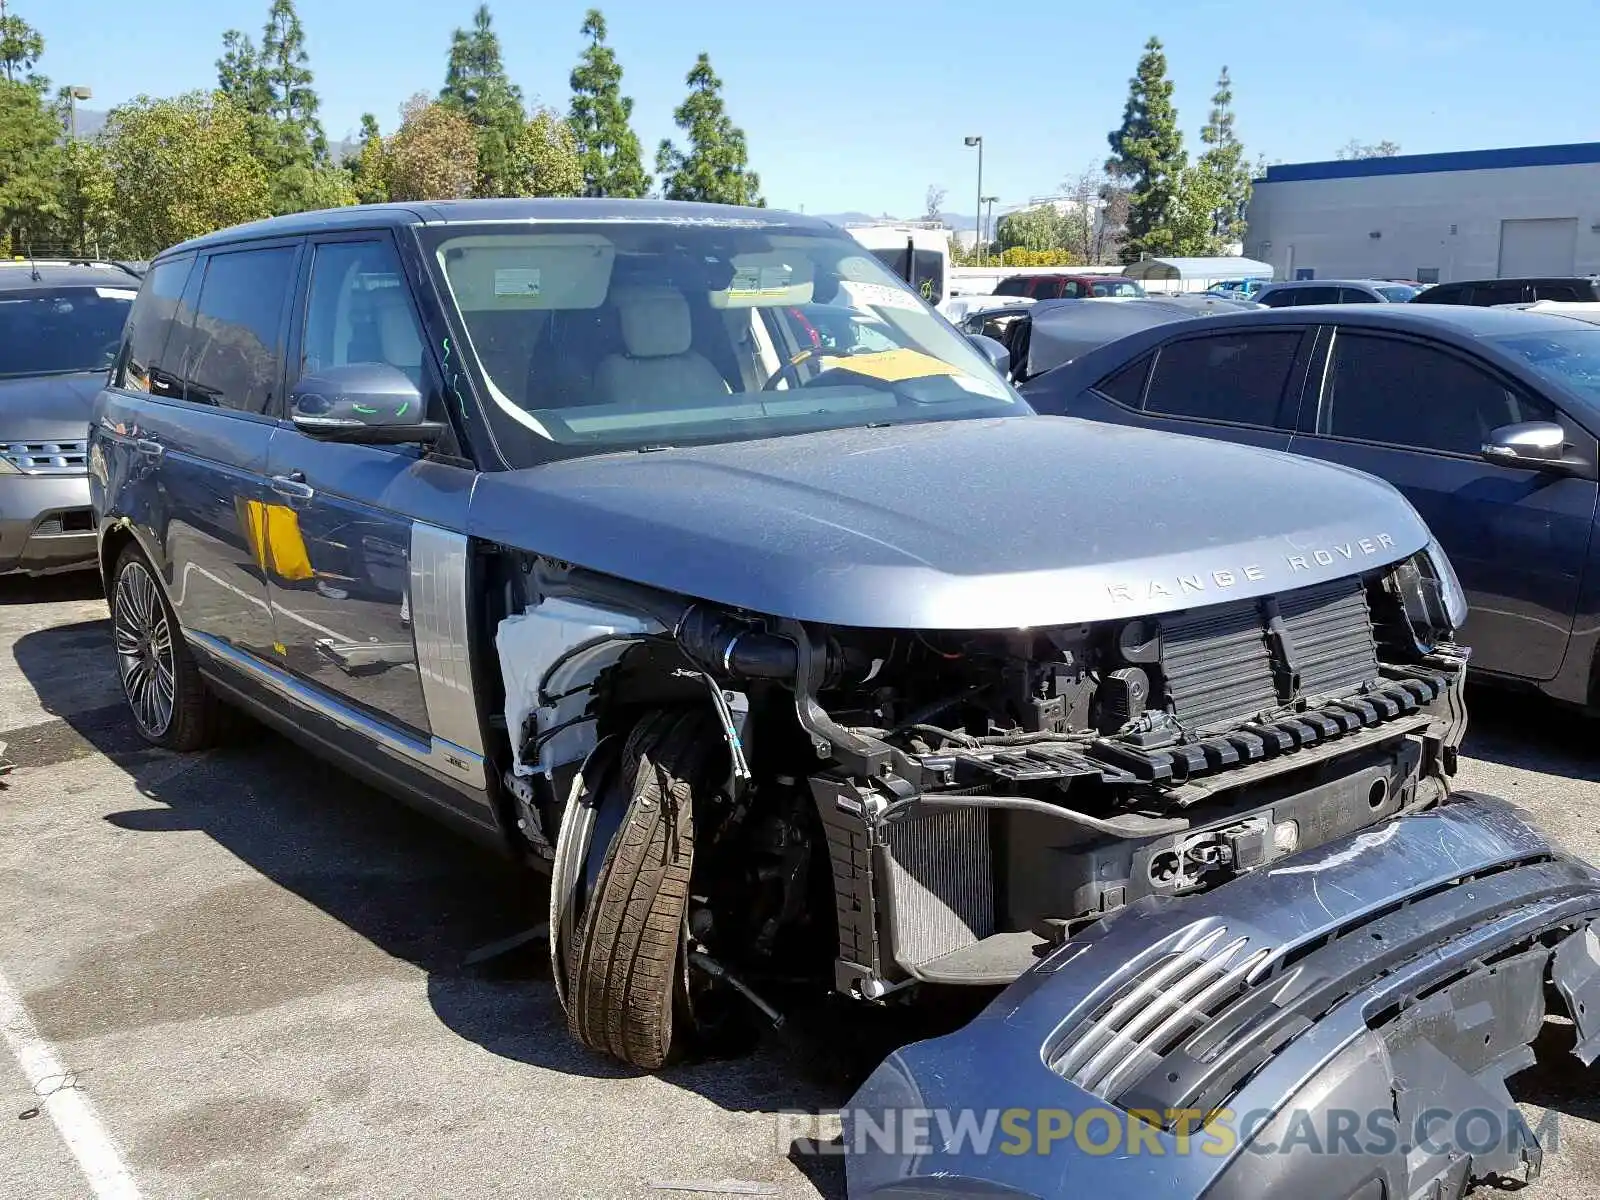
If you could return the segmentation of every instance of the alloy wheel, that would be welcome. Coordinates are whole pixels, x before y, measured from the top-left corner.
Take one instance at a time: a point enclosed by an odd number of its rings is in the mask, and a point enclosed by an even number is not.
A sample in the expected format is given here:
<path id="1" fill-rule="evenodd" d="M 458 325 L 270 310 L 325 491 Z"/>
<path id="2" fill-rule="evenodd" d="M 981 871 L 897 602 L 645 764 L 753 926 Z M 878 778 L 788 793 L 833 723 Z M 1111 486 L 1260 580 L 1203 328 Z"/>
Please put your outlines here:
<path id="1" fill-rule="evenodd" d="M 154 580 L 142 562 L 130 562 L 117 578 L 113 606 L 113 631 L 120 679 L 134 717 L 145 734 L 156 739 L 165 734 L 174 717 L 175 675 L 171 628 Z"/>

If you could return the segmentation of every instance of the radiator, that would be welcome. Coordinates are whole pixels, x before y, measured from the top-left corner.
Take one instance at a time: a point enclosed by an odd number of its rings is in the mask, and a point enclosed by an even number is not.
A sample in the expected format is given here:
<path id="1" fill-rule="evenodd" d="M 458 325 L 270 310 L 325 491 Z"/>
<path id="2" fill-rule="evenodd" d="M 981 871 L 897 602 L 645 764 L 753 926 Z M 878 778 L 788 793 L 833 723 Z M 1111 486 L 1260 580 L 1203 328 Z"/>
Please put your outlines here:
<path id="1" fill-rule="evenodd" d="M 976 808 L 957 808 L 923 814 L 891 823 L 886 831 L 891 857 L 891 884 L 895 912 L 894 957 L 903 964 L 917 966 L 977 942 L 994 932 L 994 876 L 988 813 Z"/>

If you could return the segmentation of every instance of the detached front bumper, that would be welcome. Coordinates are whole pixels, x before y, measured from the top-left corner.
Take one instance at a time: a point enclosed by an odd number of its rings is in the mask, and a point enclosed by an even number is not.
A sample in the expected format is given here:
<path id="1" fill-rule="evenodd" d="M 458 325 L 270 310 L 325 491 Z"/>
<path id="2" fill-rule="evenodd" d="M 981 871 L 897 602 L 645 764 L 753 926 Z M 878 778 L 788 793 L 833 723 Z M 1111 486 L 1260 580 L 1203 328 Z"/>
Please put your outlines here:
<path id="1" fill-rule="evenodd" d="M 1531 1064 L 1549 998 L 1574 1021 L 1577 1057 L 1592 1064 L 1600 1047 L 1600 871 L 1557 851 L 1501 801 L 1463 793 L 1438 807 L 1332 842 L 1192 898 L 1141 900 L 1075 937 L 1006 990 L 977 1020 L 955 1034 L 905 1047 L 875 1070 L 843 1115 L 850 1197 L 1119 1197 L 1460 1196 L 1471 1180 L 1536 1176 L 1542 1150 L 1507 1093 L 1505 1077 Z"/>
<path id="2" fill-rule="evenodd" d="M 87 475 L 8 475 L 0 476 L 0 574 L 16 572 L 43 574 L 89 567 L 96 563 L 97 550 Z"/>

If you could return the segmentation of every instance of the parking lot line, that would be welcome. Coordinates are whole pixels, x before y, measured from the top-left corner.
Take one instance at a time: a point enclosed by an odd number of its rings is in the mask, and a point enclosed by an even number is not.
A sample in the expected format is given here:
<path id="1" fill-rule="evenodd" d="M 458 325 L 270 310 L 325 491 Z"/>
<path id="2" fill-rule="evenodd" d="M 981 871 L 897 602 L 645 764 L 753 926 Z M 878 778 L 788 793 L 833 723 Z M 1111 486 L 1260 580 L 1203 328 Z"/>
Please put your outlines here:
<path id="1" fill-rule="evenodd" d="M 37 1108 L 50 1117 L 82 1171 L 96 1200 L 141 1200 L 141 1194 L 118 1149 L 97 1114 L 92 1103 L 61 1064 L 53 1048 L 39 1034 L 16 992 L 4 975 L 0 973 L 0 1031 L 35 1094 Z"/>

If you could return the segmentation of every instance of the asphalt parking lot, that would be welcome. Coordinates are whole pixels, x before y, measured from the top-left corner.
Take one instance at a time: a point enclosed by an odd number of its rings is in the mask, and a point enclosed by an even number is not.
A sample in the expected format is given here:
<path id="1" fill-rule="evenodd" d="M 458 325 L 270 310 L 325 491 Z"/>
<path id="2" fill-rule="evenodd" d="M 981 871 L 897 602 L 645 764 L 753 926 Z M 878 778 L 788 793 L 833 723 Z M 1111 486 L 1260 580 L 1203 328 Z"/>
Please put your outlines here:
<path id="1" fill-rule="evenodd" d="M 772 1112 L 837 1106 L 890 1038 L 915 1036 L 910 1027 L 851 1029 L 821 1013 L 746 1058 L 638 1075 L 569 1041 L 538 943 L 484 966 L 465 966 L 469 954 L 542 919 L 543 891 L 427 821 L 251 725 L 224 749 L 188 758 L 146 748 L 124 716 L 111 665 L 105 606 L 91 577 L 0 581 L 0 736 L 17 768 L 0 791 L 0 1013 L 9 991 L 62 1071 L 37 1079 L 12 1055 L 0 1056 L 0 1197 L 51 1200 L 95 1194 L 155 1197 L 668 1197 L 694 1195 L 843 1196 L 838 1160 L 793 1156 L 779 1140 Z M 1594 725 L 1534 700 L 1478 693 L 1462 786 L 1506 795 L 1574 851 L 1600 862 L 1600 764 Z M 1594 1076 L 1558 1060 L 1517 1077 L 1519 1099 L 1560 1113 L 1560 1140 L 1535 1196 L 1600 1199 L 1600 1108 Z M 37 1095 L 65 1087 L 88 1099 L 137 1192 L 94 1191 Z"/>

